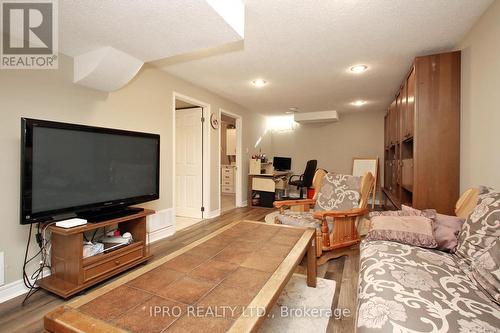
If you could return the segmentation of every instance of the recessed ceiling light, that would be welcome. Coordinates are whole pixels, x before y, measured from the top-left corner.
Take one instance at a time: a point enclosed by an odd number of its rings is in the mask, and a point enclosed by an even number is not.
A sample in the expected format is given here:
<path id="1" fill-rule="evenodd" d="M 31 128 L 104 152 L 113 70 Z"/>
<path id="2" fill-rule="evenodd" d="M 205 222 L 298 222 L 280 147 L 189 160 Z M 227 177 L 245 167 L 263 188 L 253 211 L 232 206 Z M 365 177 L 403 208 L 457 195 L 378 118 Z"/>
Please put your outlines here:
<path id="1" fill-rule="evenodd" d="M 265 86 L 267 83 L 268 82 L 264 80 L 259 78 L 260 79 L 256 79 L 252 81 L 252 83 L 254 86 L 259 88 Z"/>
<path id="2" fill-rule="evenodd" d="M 287 109 L 291 112 L 298 112 L 299 110 L 299 108 L 297 107 L 291 107 Z"/>
<path id="3" fill-rule="evenodd" d="M 358 100 L 356 101 L 355 101 L 351 103 L 352 105 L 360 107 L 361 106 L 367 103 L 366 101 L 362 100 Z"/>
<path id="4" fill-rule="evenodd" d="M 365 65 L 356 65 L 350 68 L 350 70 L 351 72 L 356 73 L 362 73 L 364 72 L 369 68 Z"/>

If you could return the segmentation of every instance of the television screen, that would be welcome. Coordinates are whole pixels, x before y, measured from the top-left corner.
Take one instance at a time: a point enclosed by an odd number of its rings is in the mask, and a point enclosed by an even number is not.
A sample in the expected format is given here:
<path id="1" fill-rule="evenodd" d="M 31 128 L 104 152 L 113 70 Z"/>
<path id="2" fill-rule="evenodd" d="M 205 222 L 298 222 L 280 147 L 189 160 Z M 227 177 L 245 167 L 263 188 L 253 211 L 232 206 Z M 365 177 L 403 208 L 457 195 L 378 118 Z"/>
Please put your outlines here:
<path id="1" fill-rule="evenodd" d="M 150 134 L 34 120 L 30 119 L 23 119 L 22 154 L 22 210 L 21 223 L 32 223 L 59 214 L 82 211 L 104 207 L 135 204 L 159 198 L 159 135 Z"/>
<path id="2" fill-rule="evenodd" d="M 273 160 L 273 165 L 274 169 L 283 171 L 287 171 L 291 169 L 291 158 L 285 157 L 274 157 Z"/>

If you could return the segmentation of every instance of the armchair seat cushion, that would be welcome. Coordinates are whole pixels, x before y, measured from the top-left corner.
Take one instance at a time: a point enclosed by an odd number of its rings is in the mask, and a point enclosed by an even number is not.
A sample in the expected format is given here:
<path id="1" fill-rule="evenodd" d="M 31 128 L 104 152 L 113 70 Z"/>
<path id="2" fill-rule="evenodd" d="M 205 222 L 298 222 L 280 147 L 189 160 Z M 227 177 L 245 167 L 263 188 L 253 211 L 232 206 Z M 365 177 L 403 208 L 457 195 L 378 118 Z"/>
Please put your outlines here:
<path id="1" fill-rule="evenodd" d="M 285 225 L 305 227 L 320 229 L 321 227 L 321 220 L 315 219 L 313 216 L 314 211 L 312 209 L 308 212 L 297 212 L 286 210 L 281 214 L 277 214 L 276 218 L 280 223 Z M 333 229 L 333 218 L 328 223 L 330 233 Z"/>

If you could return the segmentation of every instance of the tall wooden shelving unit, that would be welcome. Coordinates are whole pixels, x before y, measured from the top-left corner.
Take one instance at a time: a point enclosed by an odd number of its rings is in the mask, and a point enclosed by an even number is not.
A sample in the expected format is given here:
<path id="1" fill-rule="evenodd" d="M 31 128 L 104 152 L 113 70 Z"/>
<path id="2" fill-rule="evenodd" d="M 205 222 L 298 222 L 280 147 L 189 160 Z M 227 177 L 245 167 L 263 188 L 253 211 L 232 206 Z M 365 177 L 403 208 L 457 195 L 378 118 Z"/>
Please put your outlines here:
<path id="1" fill-rule="evenodd" d="M 440 213 L 453 214 L 455 203 L 459 195 L 460 110 L 460 51 L 417 57 L 389 108 L 385 117 L 384 164 L 384 185 L 383 190 L 387 208 L 400 208 L 402 203 L 419 209 L 434 208 Z"/>

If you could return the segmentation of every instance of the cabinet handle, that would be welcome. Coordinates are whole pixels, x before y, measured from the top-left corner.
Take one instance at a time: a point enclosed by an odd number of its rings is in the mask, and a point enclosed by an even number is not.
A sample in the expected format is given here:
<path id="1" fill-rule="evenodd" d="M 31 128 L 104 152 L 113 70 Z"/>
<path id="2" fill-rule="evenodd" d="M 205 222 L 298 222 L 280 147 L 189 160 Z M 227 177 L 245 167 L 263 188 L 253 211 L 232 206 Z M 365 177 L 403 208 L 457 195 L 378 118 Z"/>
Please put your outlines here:
<path id="1" fill-rule="evenodd" d="M 118 260 L 116 260 L 115 263 L 115 265 L 120 265 L 120 261 Z"/>

